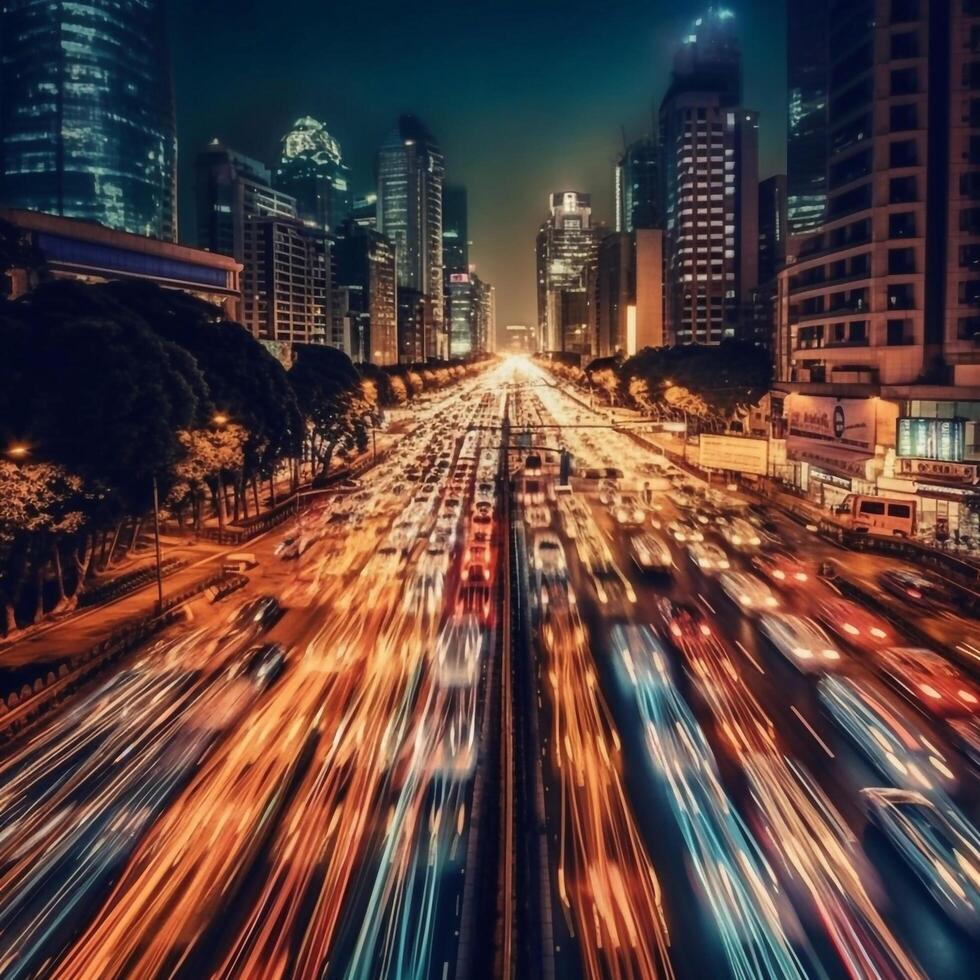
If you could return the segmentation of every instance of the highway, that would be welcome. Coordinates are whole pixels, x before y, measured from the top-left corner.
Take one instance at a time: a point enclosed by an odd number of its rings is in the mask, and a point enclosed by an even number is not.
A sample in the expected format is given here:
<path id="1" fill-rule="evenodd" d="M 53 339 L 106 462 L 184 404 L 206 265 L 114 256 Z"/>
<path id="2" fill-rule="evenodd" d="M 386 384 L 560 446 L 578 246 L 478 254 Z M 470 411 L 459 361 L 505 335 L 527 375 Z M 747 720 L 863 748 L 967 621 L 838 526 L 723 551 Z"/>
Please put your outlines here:
<path id="1" fill-rule="evenodd" d="M 417 424 L 379 464 L 255 544 L 249 588 L 215 605 L 197 599 L 183 622 L 125 660 L 0 751 L 0 978 L 117 978 L 527 978 L 972 977 L 980 942 L 979 690 L 967 663 L 980 646 L 976 623 L 931 600 L 881 588 L 895 561 L 844 552 L 772 508 L 703 484 L 566 392 L 526 358 L 509 358 L 417 407 Z"/>
<path id="2" fill-rule="evenodd" d="M 772 510 L 751 509 L 734 494 L 719 495 L 627 436 L 530 367 L 512 426 L 544 448 L 531 456 L 511 452 L 516 517 L 526 538 L 536 691 L 545 750 L 540 762 L 546 795 L 557 954 L 544 949 L 560 976 L 754 976 L 961 977 L 971 976 L 977 936 L 949 919 L 869 820 L 861 789 L 891 784 L 916 791 L 975 822 L 978 774 L 949 721 L 977 717 L 972 702 L 945 716 L 902 698 L 868 648 L 866 623 L 883 625 L 877 646 L 911 644 L 899 627 L 858 606 L 844 606 L 835 588 L 816 574 L 827 558 L 873 590 L 876 575 L 895 563 L 843 552 Z M 869 731 L 863 748 L 836 723 L 820 697 L 821 677 L 851 679 L 928 746 L 933 768 L 904 784 L 874 766 L 876 733 Z M 793 614 L 816 626 L 830 654 L 824 664 L 793 663 L 763 632 L 763 616 Z M 623 910 L 644 917 L 646 935 L 667 948 L 666 962 L 653 964 L 646 949 L 633 949 L 622 963 L 622 936 L 602 934 Z M 761 585 L 773 605 L 745 604 L 721 585 L 724 572 L 747 573 Z M 573 852 L 580 825 L 615 808 L 614 832 Z M 929 616 L 968 647 L 976 644 L 977 625 L 944 609 Z M 665 568 L 641 568 L 633 542 L 653 535 L 667 552 Z M 748 517 L 756 542 L 733 547 L 729 525 Z M 559 448 L 568 448 L 575 462 L 568 488 L 558 488 Z M 899 606 L 910 630 L 936 627 L 907 603 Z M 722 567 L 700 567 L 690 555 L 704 541 Z M 561 557 L 545 559 L 543 576 L 535 550 L 543 543 Z M 607 907 L 618 881 L 627 882 L 628 896 Z M 599 468 L 616 474 L 611 483 L 582 476 Z M 644 501 L 644 486 L 663 486 Z M 962 677 L 968 699 L 976 686 Z"/>

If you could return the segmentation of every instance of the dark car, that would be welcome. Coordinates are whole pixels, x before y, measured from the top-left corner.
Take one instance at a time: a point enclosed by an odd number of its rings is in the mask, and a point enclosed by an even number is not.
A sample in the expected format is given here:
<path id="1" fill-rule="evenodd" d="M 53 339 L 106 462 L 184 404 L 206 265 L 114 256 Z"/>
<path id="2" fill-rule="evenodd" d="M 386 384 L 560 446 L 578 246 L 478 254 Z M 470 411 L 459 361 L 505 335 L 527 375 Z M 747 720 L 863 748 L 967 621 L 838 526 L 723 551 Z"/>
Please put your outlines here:
<path id="1" fill-rule="evenodd" d="M 278 600 L 273 596 L 262 596 L 248 602 L 240 609 L 235 618 L 235 624 L 243 627 L 252 624 L 256 627 L 258 632 L 263 632 L 271 627 L 283 614 L 283 610 Z"/>
<path id="2" fill-rule="evenodd" d="M 270 686 L 279 678 L 285 667 L 287 652 L 285 647 L 279 643 L 266 643 L 247 650 L 245 657 L 245 671 L 260 687 L 264 688 Z"/>
<path id="3" fill-rule="evenodd" d="M 893 569 L 881 573 L 877 580 L 880 586 L 906 603 L 923 607 L 946 606 L 950 604 L 951 596 L 941 583 L 920 573 L 902 569 Z"/>

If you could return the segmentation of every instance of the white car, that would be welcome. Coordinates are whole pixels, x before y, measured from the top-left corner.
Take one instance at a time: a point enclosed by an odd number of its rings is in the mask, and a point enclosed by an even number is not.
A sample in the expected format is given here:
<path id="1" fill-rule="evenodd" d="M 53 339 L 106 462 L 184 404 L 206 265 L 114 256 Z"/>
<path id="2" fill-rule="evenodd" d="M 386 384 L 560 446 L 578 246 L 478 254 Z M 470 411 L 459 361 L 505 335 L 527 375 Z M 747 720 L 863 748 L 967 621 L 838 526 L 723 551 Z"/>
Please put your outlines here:
<path id="1" fill-rule="evenodd" d="M 970 821 L 947 800 L 938 805 L 918 792 L 887 788 L 866 788 L 861 791 L 866 803 L 870 820 L 877 825 L 946 914 L 974 937 L 980 935 L 980 836 Z"/>
<path id="2" fill-rule="evenodd" d="M 550 509 L 542 505 L 529 507 L 525 512 L 525 520 L 529 527 L 533 529 L 546 528 L 550 527 L 552 519 Z"/>
<path id="3" fill-rule="evenodd" d="M 743 611 L 757 613 L 778 608 L 779 602 L 766 583 L 753 574 L 731 571 L 720 573 L 719 582 L 722 588 L 732 601 L 736 603 Z"/>
<path id="4" fill-rule="evenodd" d="M 717 545 L 706 542 L 691 542 L 687 547 L 687 553 L 692 562 L 703 572 L 727 571 L 730 567 L 729 559 L 723 549 Z"/>
<path id="5" fill-rule="evenodd" d="M 622 526 L 632 526 L 643 525 L 646 515 L 644 510 L 635 496 L 627 494 L 622 496 L 612 512 L 618 524 Z"/>
<path id="6" fill-rule="evenodd" d="M 841 654 L 821 628 L 811 620 L 793 614 L 765 614 L 760 617 L 760 629 L 790 663 L 804 672 L 820 672 L 840 666 Z"/>
<path id="7" fill-rule="evenodd" d="M 618 490 L 614 482 L 608 481 L 604 481 L 599 488 L 599 502 L 605 506 L 611 506 L 617 502 L 619 495 Z"/>
<path id="8" fill-rule="evenodd" d="M 671 521 L 666 528 L 678 543 L 693 542 L 702 542 L 704 539 L 703 532 L 695 525 L 687 521 L 679 520 Z"/>
<path id="9" fill-rule="evenodd" d="M 759 547 L 761 543 L 761 539 L 756 529 L 744 519 L 734 519 L 726 526 L 722 526 L 721 531 L 726 540 L 732 547 L 742 550 L 749 550 Z"/>
<path id="10" fill-rule="evenodd" d="M 673 559 L 669 548 L 664 540 L 650 533 L 638 534 L 631 539 L 630 545 L 631 555 L 635 564 L 642 572 L 668 572 L 673 566 Z"/>
<path id="11" fill-rule="evenodd" d="M 532 550 L 534 568 L 539 576 L 556 578 L 566 576 L 567 566 L 564 548 L 556 535 L 547 531 L 539 531 L 534 534 Z"/>

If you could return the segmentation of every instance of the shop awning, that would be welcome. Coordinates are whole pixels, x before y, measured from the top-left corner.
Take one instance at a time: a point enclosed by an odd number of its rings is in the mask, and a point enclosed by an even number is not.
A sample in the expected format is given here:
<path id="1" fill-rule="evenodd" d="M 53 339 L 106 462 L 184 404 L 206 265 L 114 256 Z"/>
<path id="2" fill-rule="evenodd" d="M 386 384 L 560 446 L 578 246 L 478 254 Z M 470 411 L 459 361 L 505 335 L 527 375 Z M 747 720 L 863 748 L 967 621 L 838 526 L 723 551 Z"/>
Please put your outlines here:
<path id="1" fill-rule="evenodd" d="M 787 456 L 791 459 L 814 465 L 829 472 L 850 478 L 856 478 L 870 482 L 874 481 L 877 468 L 877 461 L 875 456 L 850 451 L 832 446 L 799 441 L 788 439 L 787 444 Z"/>

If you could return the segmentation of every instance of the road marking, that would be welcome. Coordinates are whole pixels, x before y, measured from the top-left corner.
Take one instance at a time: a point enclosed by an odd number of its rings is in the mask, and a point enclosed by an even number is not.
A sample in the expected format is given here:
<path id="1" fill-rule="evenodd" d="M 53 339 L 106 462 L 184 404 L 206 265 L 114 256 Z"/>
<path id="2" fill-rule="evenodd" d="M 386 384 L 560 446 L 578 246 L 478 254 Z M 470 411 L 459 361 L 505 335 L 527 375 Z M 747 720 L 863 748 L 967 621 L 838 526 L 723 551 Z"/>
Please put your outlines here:
<path id="1" fill-rule="evenodd" d="M 791 705 L 791 710 L 798 718 L 831 759 L 835 759 L 835 755 L 795 705 Z"/>
<path id="2" fill-rule="evenodd" d="M 716 614 L 715 610 L 704 596 L 700 593 L 698 593 L 698 597 L 701 601 L 708 609 L 712 614 Z"/>
<path id="3" fill-rule="evenodd" d="M 758 661 L 740 641 L 736 640 L 736 645 L 742 652 L 752 663 L 760 673 L 764 675 L 766 672 Z"/>

